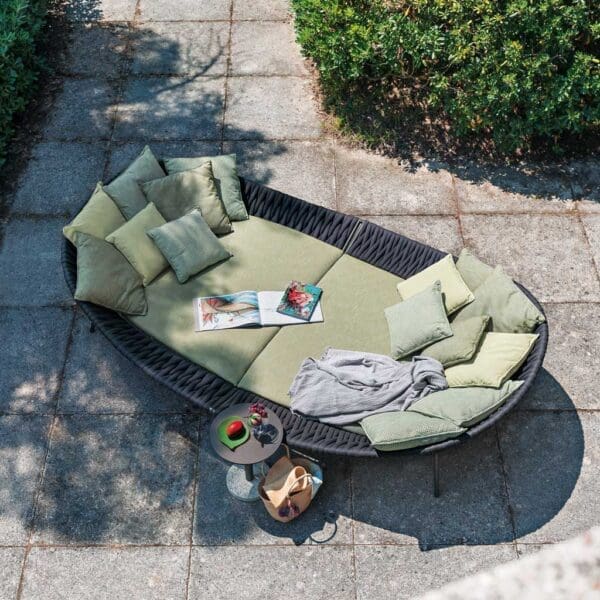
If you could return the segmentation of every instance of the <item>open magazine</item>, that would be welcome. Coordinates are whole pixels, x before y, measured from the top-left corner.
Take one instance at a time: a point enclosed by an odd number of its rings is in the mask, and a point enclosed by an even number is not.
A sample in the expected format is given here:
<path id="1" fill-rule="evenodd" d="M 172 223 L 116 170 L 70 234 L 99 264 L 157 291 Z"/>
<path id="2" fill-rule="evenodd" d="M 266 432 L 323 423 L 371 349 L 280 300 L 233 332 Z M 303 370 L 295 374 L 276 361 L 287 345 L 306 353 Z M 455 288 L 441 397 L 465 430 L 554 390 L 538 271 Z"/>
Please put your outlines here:
<path id="1" fill-rule="evenodd" d="M 304 320 L 276 312 L 284 292 L 280 291 L 242 291 L 236 293 L 217 296 L 194 298 L 195 331 L 206 331 L 255 326 L 276 326 L 308 323 Z M 309 323 L 320 322 L 324 321 L 320 301 L 311 316 Z"/>

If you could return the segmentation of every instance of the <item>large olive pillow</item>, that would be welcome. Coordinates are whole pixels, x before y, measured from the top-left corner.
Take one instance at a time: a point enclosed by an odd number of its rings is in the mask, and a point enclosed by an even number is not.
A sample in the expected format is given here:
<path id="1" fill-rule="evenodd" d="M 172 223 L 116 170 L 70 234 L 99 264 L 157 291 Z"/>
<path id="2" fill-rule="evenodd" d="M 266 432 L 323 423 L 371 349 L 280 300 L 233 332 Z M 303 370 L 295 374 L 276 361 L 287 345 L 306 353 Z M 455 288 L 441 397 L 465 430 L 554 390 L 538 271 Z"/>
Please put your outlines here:
<path id="1" fill-rule="evenodd" d="M 212 231 L 217 234 L 224 234 L 232 231 L 232 226 L 222 201 L 219 197 L 212 173 L 211 162 L 207 162 L 194 169 L 173 174 L 160 179 L 142 184 L 142 188 L 148 200 L 154 203 L 159 211 L 167 221 L 173 221 L 196 209 L 200 211 L 203 217 Z"/>
<path id="2" fill-rule="evenodd" d="M 391 355 L 394 359 L 400 359 L 453 334 L 452 333 L 443 302 L 440 282 L 436 281 L 421 291 L 397 304 L 385 309 L 385 316 L 387 320 L 390 335 Z"/>
<path id="3" fill-rule="evenodd" d="M 146 206 L 147 202 L 145 197 L 139 187 L 139 183 L 164 177 L 165 173 L 149 147 L 145 146 L 140 155 L 117 177 L 109 184 L 103 188 L 113 199 L 126 219 L 131 219 Z"/>
<path id="4" fill-rule="evenodd" d="M 477 289 L 493 272 L 494 268 L 486 264 L 480 260 L 467 249 L 465 247 L 461 252 L 456 263 L 456 266 L 463 279 L 469 288 L 473 291 Z"/>
<path id="5" fill-rule="evenodd" d="M 162 225 L 166 222 L 153 204 L 149 203 L 145 208 L 136 214 L 133 218 L 107 237 L 106 241 L 113 244 L 127 259 L 140 275 L 145 286 L 149 285 L 158 275 L 168 267 L 168 262 L 158 248 L 147 234 L 149 230 Z"/>
<path id="6" fill-rule="evenodd" d="M 490 319 L 486 314 L 482 316 L 476 316 L 459 322 L 453 321 L 450 325 L 452 331 L 452 335 L 433 344 L 421 350 L 419 354 L 438 360 L 445 368 L 471 359 L 476 352 L 479 345 L 488 326 Z"/>
<path id="7" fill-rule="evenodd" d="M 498 333 L 490 332 L 485 335 L 475 356 L 469 361 L 447 368 L 445 374 L 449 387 L 469 387 L 474 386 L 499 388 L 514 374 L 526 359 L 537 339 L 538 334 L 512 333 Z"/>
<path id="8" fill-rule="evenodd" d="M 77 237 L 77 283 L 74 297 L 78 300 L 91 302 L 125 314 L 141 315 L 147 313 L 147 304 L 144 290 L 140 276 L 124 256 L 112 245 L 103 240 L 86 233 L 78 232 Z"/>
<path id="9" fill-rule="evenodd" d="M 408 410 L 433 417 L 446 419 L 461 427 L 469 427 L 482 420 L 503 405 L 508 397 L 522 385 L 523 381 L 506 381 L 499 389 L 484 387 L 450 388 L 429 394 L 411 405 Z"/>
<path id="10" fill-rule="evenodd" d="M 474 298 L 473 294 L 464 281 L 457 269 L 452 256 L 448 255 L 441 260 L 397 285 L 398 292 L 403 299 L 407 299 L 431 285 L 436 281 L 440 281 L 446 310 L 447 314 L 451 314 L 472 301 Z"/>
<path id="11" fill-rule="evenodd" d="M 492 318 L 491 327 L 494 332 L 515 333 L 533 332 L 537 325 L 545 321 L 544 315 L 504 272 L 501 267 L 496 267 L 493 272 L 475 291 L 475 300 L 470 304 L 462 309 L 454 318 L 454 322 L 463 321 L 475 316 L 488 315 Z"/>
<path id="12" fill-rule="evenodd" d="M 99 181 L 91 197 L 83 208 L 70 223 L 63 228 L 63 234 L 74 244 L 76 244 L 76 236 L 78 232 L 85 233 L 103 239 L 110 233 L 126 222 L 119 209 L 112 199 L 104 190 L 102 185 Z"/>
<path id="13" fill-rule="evenodd" d="M 249 218 L 242 196 L 240 182 L 237 170 L 235 153 L 227 155 L 184 158 L 169 158 L 164 160 L 165 166 L 169 174 L 176 173 L 196 168 L 207 162 L 211 161 L 214 179 L 228 215 L 231 221 L 241 221 Z"/>
<path id="14" fill-rule="evenodd" d="M 207 268 L 232 256 L 225 248 L 210 229 L 198 210 L 194 210 L 186 215 L 147 232 L 173 269 L 180 283 L 184 283 L 193 275 L 202 271 Z"/>

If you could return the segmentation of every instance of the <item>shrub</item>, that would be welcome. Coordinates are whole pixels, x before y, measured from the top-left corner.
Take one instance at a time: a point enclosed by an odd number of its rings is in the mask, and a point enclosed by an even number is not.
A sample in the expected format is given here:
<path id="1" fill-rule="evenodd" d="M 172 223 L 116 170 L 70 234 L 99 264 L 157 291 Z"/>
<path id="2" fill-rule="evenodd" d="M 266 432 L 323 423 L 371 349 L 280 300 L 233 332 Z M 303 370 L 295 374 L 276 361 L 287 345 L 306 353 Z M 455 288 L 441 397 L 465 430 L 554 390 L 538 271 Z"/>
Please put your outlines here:
<path id="1" fill-rule="evenodd" d="M 392 103 L 396 89 L 409 90 L 413 102 L 446 117 L 455 135 L 461 137 L 476 135 L 493 139 L 497 148 L 507 151 L 529 146 L 540 138 L 555 139 L 564 134 L 578 134 L 596 128 L 600 122 L 600 21 L 600 4 L 590 0 L 383 0 L 292 0 L 296 15 L 296 25 L 299 42 L 318 67 L 327 101 L 335 107 L 376 84 L 383 88 Z"/>
<path id="2" fill-rule="evenodd" d="M 0 0 L 0 164 L 4 163 L 4 154 L 7 143 L 13 133 L 14 117 L 25 109 L 33 89 L 41 62 L 36 52 L 36 43 L 44 24 L 45 12 L 45 0 Z"/>

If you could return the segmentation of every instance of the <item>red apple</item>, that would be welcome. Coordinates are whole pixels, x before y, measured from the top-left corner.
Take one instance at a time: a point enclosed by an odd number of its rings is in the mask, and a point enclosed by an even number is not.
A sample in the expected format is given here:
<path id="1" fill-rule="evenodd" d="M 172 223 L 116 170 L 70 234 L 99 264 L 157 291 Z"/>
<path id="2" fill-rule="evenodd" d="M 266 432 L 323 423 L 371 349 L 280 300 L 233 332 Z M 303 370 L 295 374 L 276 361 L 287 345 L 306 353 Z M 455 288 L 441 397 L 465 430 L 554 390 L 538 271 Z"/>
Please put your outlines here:
<path id="1" fill-rule="evenodd" d="M 231 422 L 226 429 L 226 433 L 229 439 L 235 439 L 240 437 L 244 432 L 244 425 L 241 420 L 237 420 Z"/>

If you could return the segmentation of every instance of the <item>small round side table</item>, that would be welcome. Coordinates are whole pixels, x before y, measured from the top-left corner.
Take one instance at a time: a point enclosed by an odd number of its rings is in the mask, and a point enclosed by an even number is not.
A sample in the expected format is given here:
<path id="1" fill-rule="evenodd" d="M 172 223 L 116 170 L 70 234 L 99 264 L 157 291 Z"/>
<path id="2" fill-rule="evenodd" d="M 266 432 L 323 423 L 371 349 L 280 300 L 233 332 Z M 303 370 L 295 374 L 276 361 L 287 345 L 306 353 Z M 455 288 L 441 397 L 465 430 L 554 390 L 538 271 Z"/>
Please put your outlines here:
<path id="1" fill-rule="evenodd" d="M 237 499 L 248 502 L 259 500 L 258 486 L 262 469 L 262 463 L 274 454 L 279 448 L 283 440 L 284 431 L 281 422 L 275 413 L 267 408 L 267 418 L 262 419 L 264 424 L 272 426 L 277 430 L 273 440 L 267 443 L 261 443 L 254 436 L 251 429 L 248 441 L 232 450 L 220 442 L 217 431 L 220 423 L 226 418 L 235 416 L 240 418 L 249 427 L 246 419 L 250 404 L 238 404 L 229 407 L 216 415 L 213 420 L 210 427 L 210 440 L 212 447 L 218 456 L 233 464 L 229 469 L 226 478 L 228 490 Z"/>

